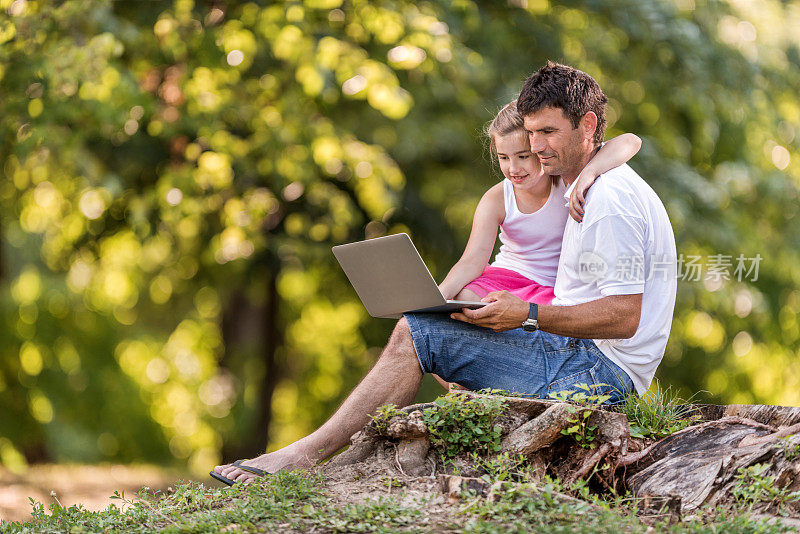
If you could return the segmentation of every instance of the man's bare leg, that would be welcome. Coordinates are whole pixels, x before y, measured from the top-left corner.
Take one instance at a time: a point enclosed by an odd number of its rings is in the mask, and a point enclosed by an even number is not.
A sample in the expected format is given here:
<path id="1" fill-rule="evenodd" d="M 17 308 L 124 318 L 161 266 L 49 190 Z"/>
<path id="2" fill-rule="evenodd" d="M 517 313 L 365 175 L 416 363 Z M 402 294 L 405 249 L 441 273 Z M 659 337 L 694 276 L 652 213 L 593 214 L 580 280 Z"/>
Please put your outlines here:
<path id="1" fill-rule="evenodd" d="M 350 437 L 362 428 L 369 420 L 369 415 L 375 413 L 378 407 L 388 404 L 395 404 L 402 407 L 412 402 L 420 386 L 422 373 L 413 345 L 410 331 L 405 319 L 400 319 L 378 361 L 351 393 L 328 421 L 311 434 L 277 451 L 259 456 L 244 463 L 272 473 L 282 469 L 307 468 L 329 457 L 349 443 Z M 215 466 L 215 471 L 232 480 L 247 481 L 257 476 L 230 465 Z"/>

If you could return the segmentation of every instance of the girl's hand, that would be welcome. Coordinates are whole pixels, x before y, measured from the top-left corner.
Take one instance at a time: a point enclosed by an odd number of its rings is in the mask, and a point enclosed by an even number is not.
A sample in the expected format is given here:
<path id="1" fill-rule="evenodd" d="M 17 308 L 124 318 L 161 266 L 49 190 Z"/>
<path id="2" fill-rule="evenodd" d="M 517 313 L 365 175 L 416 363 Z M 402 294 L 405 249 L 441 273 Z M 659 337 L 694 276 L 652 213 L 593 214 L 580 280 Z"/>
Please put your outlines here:
<path id="1" fill-rule="evenodd" d="M 595 181 L 598 176 L 591 173 L 587 173 L 581 172 L 578 177 L 575 185 L 570 196 L 569 207 L 570 216 L 578 223 L 582 222 L 584 214 L 584 210 L 583 205 L 585 201 L 585 194 Z"/>

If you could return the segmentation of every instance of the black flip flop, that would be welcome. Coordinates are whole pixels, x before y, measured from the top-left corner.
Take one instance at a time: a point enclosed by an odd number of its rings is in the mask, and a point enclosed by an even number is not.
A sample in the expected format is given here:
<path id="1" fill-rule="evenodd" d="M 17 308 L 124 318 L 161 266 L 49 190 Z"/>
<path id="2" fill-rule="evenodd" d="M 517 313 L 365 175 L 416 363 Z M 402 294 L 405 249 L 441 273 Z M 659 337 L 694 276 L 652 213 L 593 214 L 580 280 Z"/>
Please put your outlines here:
<path id="1" fill-rule="evenodd" d="M 222 482 L 228 486 L 233 486 L 236 482 L 224 476 L 213 471 L 212 471 L 208 473 L 210 476 L 219 481 Z"/>
<path id="2" fill-rule="evenodd" d="M 232 465 L 242 470 L 262 477 L 268 475 L 266 471 L 256 468 L 252 466 L 242 465 L 242 462 L 247 460 L 241 459 L 235 461 Z M 208 474 L 218 480 L 224 483 L 229 486 L 232 486 L 237 482 L 213 471 Z"/>

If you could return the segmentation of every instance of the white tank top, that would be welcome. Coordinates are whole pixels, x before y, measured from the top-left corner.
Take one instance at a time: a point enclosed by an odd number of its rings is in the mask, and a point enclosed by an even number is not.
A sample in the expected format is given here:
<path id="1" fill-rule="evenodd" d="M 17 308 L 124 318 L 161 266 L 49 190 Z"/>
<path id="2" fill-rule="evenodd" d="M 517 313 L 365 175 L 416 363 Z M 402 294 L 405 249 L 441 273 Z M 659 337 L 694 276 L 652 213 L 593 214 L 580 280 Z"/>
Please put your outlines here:
<path id="1" fill-rule="evenodd" d="M 502 244 L 492 266 L 512 270 L 542 285 L 551 286 L 555 284 L 564 230 L 569 213 L 564 200 L 566 188 L 560 179 L 551 189 L 550 194 L 545 204 L 534 213 L 527 214 L 520 211 L 517 206 L 513 184 L 505 178 L 503 183 L 504 191 L 505 218 L 500 227 L 499 238 Z"/>

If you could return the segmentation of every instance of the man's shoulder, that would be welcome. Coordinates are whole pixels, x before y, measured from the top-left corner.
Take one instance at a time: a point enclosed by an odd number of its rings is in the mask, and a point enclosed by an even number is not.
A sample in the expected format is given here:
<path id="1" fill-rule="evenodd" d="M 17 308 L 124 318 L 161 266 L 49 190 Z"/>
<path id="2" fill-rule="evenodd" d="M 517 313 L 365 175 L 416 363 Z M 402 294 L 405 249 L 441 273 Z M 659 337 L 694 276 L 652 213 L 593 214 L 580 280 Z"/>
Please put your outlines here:
<path id="1" fill-rule="evenodd" d="M 618 168 L 600 176 L 588 193 L 585 207 L 584 230 L 607 217 L 613 217 L 620 222 L 625 221 L 651 234 L 659 236 L 658 242 L 667 250 L 671 249 L 674 255 L 674 236 L 669 216 L 663 202 L 651 187 L 632 169 Z"/>
<path id="2" fill-rule="evenodd" d="M 624 194 L 628 192 L 635 192 L 643 188 L 650 189 L 649 185 L 644 181 L 638 173 L 627 164 L 623 164 L 608 171 L 600 175 L 595 183 L 603 187 L 597 188 L 607 194 Z"/>
<path id="3" fill-rule="evenodd" d="M 623 164 L 600 175 L 588 192 L 586 205 L 587 213 L 591 210 L 595 210 L 595 215 L 600 216 L 614 214 L 645 217 L 648 210 L 646 206 L 655 203 L 662 204 L 661 200 L 647 182 L 642 179 L 640 175 L 627 164 Z"/>

